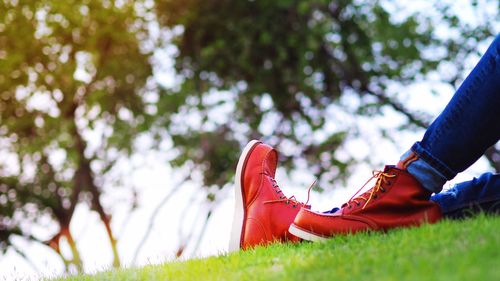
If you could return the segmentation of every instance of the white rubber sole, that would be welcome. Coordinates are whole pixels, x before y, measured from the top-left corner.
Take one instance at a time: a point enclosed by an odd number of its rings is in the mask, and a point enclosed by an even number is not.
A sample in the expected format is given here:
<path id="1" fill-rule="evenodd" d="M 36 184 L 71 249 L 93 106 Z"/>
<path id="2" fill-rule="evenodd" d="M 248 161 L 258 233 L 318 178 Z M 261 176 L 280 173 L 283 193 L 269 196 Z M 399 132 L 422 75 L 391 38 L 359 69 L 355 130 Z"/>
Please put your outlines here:
<path id="1" fill-rule="evenodd" d="M 291 224 L 289 228 L 289 232 L 294 235 L 304 240 L 316 242 L 324 241 L 328 239 L 327 238 L 313 234 L 296 227 L 294 224 Z"/>
<path id="2" fill-rule="evenodd" d="M 262 143 L 257 140 L 252 140 L 244 148 L 242 153 L 239 158 L 236 170 L 235 179 L 235 202 L 233 222 L 231 232 L 228 252 L 234 252 L 240 250 L 241 238 L 243 227 L 245 213 L 243 200 L 242 185 L 242 171 L 248 155 L 257 144 Z"/>

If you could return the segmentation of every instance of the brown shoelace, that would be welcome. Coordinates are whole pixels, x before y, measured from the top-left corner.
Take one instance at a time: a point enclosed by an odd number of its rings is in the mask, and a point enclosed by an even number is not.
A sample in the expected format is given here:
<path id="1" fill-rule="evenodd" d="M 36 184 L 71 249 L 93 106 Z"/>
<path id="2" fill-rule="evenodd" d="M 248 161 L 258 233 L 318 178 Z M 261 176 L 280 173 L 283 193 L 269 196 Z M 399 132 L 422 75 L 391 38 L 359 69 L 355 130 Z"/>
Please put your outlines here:
<path id="1" fill-rule="evenodd" d="M 351 204 L 354 203 L 358 206 L 360 206 L 362 200 L 365 202 L 362 208 L 363 210 L 369 202 L 370 202 L 372 198 L 377 198 L 377 192 L 384 192 L 387 190 L 381 185 L 390 184 L 390 179 L 396 177 L 396 174 L 387 173 L 382 171 L 377 171 L 373 170 L 372 173 L 372 177 L 366 181 L 356 193 L 350 198 L 348 202 L 343 205 L 342 207 L 352 208 Z M 371 191 L 367 197 L 365 193 L 355 198 L 354 198 L 373 178 L 377 178 L 375 185 L 371 190 Z"/>
<path id="2" fill-rule="evenodd" d="M 276 193 L 280 195 L 279 199 L 265 201 L 264 204 L 273 203 L 283 202 L 286 204 L 290 204 L 290 202 L 292 203 L 292 207 L 294 208 L 298 206 L 307 206 L 308 203 L 310 198 L 310 193 L 312 189 L 315 185 L 317 181 L 315 180 L 308 189 L 308 194 L 306 203 L 299 202 L 293 194 L 291 197 L 286 197 L 281 190 L 275 179 L 271 176 L 267 174 L 263 174 L 267 176 L 268 176 L 272 183 Z"/>

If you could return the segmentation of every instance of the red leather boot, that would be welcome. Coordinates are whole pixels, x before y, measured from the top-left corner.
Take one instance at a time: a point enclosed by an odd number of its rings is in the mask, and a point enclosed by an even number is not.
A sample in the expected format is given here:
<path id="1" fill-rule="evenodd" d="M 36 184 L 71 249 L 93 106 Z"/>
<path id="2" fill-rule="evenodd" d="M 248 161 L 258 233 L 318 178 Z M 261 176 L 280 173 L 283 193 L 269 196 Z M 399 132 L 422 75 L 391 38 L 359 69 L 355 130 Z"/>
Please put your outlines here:
<path id="1" fill-rule="evenodd" d="M 436 223 L 442 216 L 440 208 L 436 203 L 429 200 L 431 192 L 426 190 L 413 176 L 406 171 L 387 165 L 383 171 L 374 172 L 373 178 L 377 179 L 374 187 L 366 192 L 342 205 L 341 209 L 333 213 L 325 213 L 315 212 L 304 208 L 300 210 L 289 230 L 293 234 L 303 239 L 313 241 L 323 240 L 334 235 L 353 233 L 370 230 L 383 231 L 393 228 L 415 226 L 425 223 Z"/>
<path id="2" fill-rule="evenodd" d="M 301 207 L 307 207 L 293 198 L 286 198 L 274 179 L 277 165 L 278 153 L 273 148 L 257 140 L 253 140 L 246 145 L 238 162 L 235 178 L 236 187 L 235 210 L 229 248 L 230 252 L 242 249 L 246 249 L 260 245 L 264 245 L 275 242 L 294 241 L 299 241 L 299 238 L 289 233 L 288 229 Z"/>

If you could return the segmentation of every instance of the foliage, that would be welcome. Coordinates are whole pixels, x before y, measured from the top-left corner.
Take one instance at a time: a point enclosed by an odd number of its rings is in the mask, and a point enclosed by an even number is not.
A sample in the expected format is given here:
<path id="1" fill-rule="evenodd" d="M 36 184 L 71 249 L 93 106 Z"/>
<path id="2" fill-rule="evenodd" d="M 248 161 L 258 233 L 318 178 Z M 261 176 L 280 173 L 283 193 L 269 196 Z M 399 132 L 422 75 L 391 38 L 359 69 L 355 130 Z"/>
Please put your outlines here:
<path id="1" fill-rule="evenodd" d="M 276 1 L 158 0 L 156 8 L 159 23 L 176 35 L 172 42 L 178 50 L 175 60 L 175 68 L 182 81 L 178 88 L 166 89 L 160 104 L 169 104 L 169 108 L 159 107 L 159 111 L 170 116 L 164 123 L 173 136 L 174 145 L 180 152 L 175 165 L 193 165 L 205 173 L 204 185 L 218 185 L 230 180 L 227 167 L 234 164 L 240 147 L 250 138 L 263 138 L 282 151 L 285 156 L 281 163 L 289 171 L 305 158 L 309 170 L 327 186 L 349 175 L 349 168 L 355 159 L 339 155 L 338 151 L 354 136 L 357 129 L 343 125 L 341 119 L 335 120 L 337 112 L 369 116 L 381 114 L 385 107 L 390 107 L 408 118 L 406 128 L 425 127 L 431 119 L 425 113 L 415 112 L 405 107 L 397 95 L 389 94 L 385 89 L 396 83 L 404 86 L 424 80 L 427 74 L 442 66 L 453 66 L 441 80 L 456 87 L 463 74 L 463 60 L 467 55 L 477 52 L 478 43 L 490 38 L 494 33 L 495 12 L 476 25 L 467 24 L 445 4 L 436 4 L 437 15 L 424 10 L 402 18 L 391 16 L 389 8 L 398 7 L 397 1 L 300 1 L 280 0 Z M 356 95 L 358 105 L 353 109 L 337 106 L 342 96 Z M 457 36 L 443 36 L 436 33 L 438 27 L 448 30 Z M 174 117 L 199 114 L 198 122 L 193 124 L 192 120 Z M 324 123 L 333 120 L 335 128 L 327 130 Z M 476 11 L 484 10 L 487 3 L 482 2 L 483 6 L 475 4 Z M 226 157 L 213 157 L 213 151 L 218 151 Z M 222 111 L 225 118 L 216 118 Z M 200 146 L 200 140 L 205 140 L 206 145 Z M 226 98 L 226 92 L 232 93 Z"/>
<path id="2" fill-rule="evenodd" d="M 50 239 L 42 241 L 57 251 L 68 265 L 73 264 L 81 269 L 81 262 L 69 228 L 76 204 L 82 201 L 88 202 L 99 214 L 108 231 L 115 256 L 114 264 L 119 265 L 115 242 L 109 223 L 110 218 L 99 200 L 103 189 L 99 181 L 112 167 L 119 155 L 130 154 L 133 141 L 139 133 L 148 129 L 152 116 L 146 112 L 147 105 L 144 99 L 144 86 L 152 71 L 149 61 L 150 52 L 141 47 L 147 37 L 144 20 L 135 13 L 134 1 L 121 1 L 120 5 L 107 1 L 0 1 L 0 136 L 2 159 L 0 170 L 0 251 L 4 252 L 12 243 L 10 236 L 19 235 L 34 240 L 41 240 L 29 225 L 47 215 L 58 223 L 59 229 Z M 59 251 L 59 239 L 65 237 L 73 249 L 71 260 Z M 87 144 L 92 140 L 91 131 L 97 133 L 100 139 L 99 146 L 92 147 Z"/>

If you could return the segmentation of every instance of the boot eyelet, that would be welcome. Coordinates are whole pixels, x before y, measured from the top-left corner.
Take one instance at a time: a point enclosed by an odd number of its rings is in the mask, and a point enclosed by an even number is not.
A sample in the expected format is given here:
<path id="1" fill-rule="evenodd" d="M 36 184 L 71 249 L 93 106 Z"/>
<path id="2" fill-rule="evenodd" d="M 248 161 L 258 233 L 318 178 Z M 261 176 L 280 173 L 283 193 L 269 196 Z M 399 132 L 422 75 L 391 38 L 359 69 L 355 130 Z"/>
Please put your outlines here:
<path id="1" fill-rule="evenodd" d="M 387 185 L 390 186 L 392 185 L 392 181 L 388 181 Z"/>
<path id="2" fill-rule="evenodd" d="M 383 193 L 387 192 L 386 191 L 385 189 L 381 188 L 380 187 L 380 191 Z"/>
<path id="3" fill-rule="evenodd" d="M 376 195 L 375 193 L 373 196 L 374 199 L 377 199 L 378 197 L 377 193 Z"/>
<path id="4" fill-rule="evenodd" d="M 362 204 L 358 202 L 357 201 L 356 205 L 359 206 Z"/>
<path id="5" fill-rule="evenodd" d="M 292 208 L 296 208 L 297 206 L 296 205 L 292 205 Z"/>
<path id="6" fill-rule="evenodd" d="M 348 209 L 352 209 L 352 205 L 351 207 L 349 204 Z"/>

